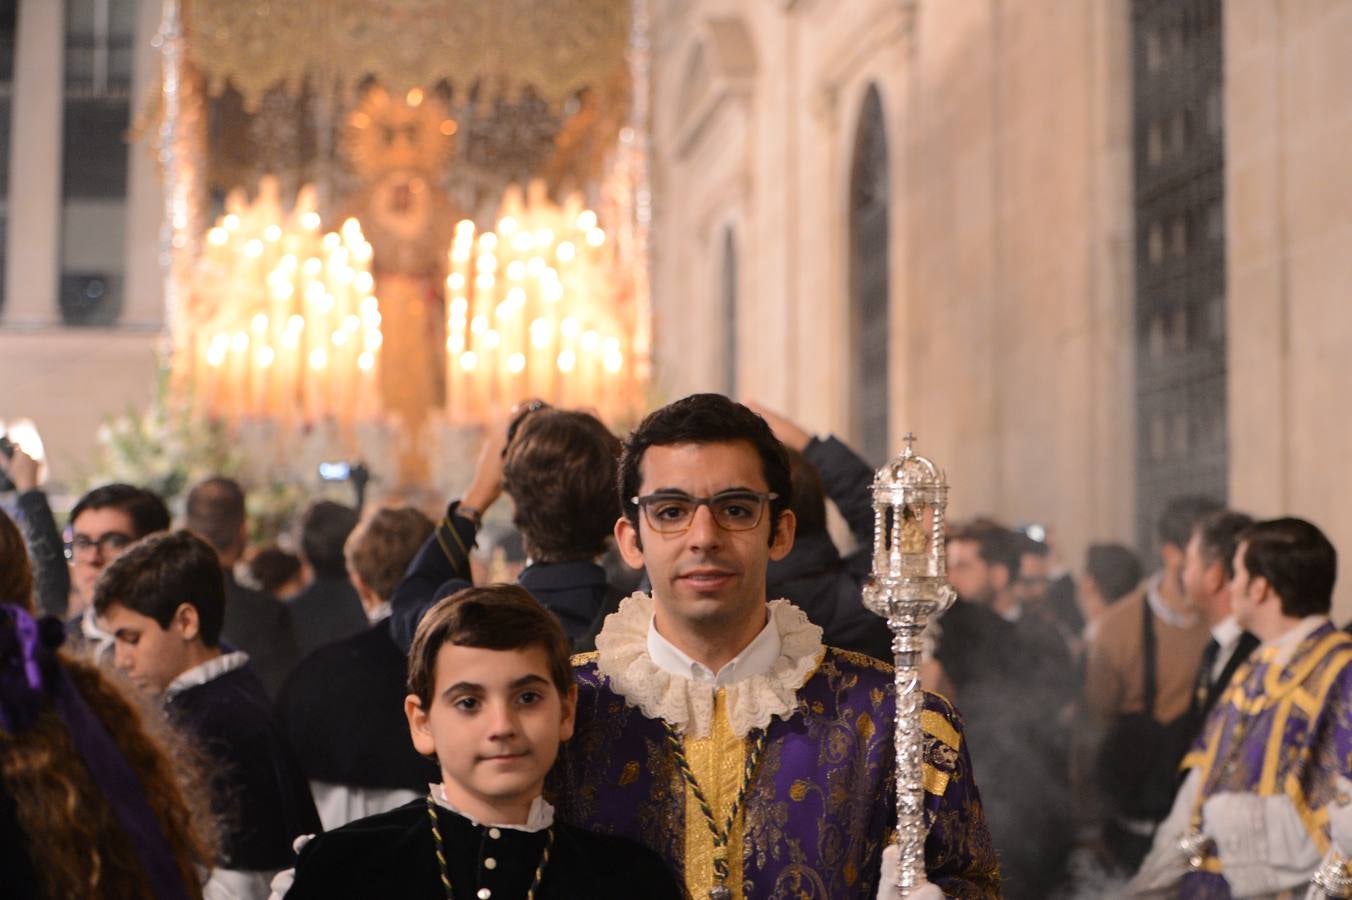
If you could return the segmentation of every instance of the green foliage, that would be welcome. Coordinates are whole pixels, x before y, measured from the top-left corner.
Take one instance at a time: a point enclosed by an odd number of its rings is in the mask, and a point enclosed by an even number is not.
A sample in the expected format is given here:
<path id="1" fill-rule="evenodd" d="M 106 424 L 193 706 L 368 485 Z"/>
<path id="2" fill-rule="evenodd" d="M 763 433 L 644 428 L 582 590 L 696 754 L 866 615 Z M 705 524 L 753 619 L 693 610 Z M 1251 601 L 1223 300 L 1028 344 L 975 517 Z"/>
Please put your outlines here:
<path id="1" fill-rule="evenodd" d="M 144 411 L 130 406 L 124 414 L 109 418 L 97 431 L 97 464 L 84 480 L 86 488 L 111 482 L 124 482 L 151 489 L 170 504 L 196 480 L 214 475 L 235 476 L 241 468 L 241 457 L 232 444 L 225 424 L 198 415 L 187 402 L 172 396 L 168 367 L 162 364 L 158 373 L 155 394 Z"/>

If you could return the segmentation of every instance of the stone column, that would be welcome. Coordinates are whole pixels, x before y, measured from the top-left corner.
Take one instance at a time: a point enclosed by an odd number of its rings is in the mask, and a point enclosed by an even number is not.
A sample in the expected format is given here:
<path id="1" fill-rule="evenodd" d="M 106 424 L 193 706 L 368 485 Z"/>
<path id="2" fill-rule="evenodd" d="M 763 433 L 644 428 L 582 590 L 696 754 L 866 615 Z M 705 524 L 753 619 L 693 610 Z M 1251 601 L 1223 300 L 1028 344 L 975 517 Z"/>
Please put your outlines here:
<path id="1" fill-rule="evenodd" d="M 18 4 L 11 126 L 5 297 L 0 327 L 35 328 L 60 323 L 57 297 L 60 243 L 62 117 L 64 86 L 64 4 L 53 0 L 23 0 Z"/>
<path id="2" fill-rule="evenodd" d="M 163 210 L 162 188 L 154 157 L 158 134 L 157 123 L 152 123 L 138 143 L 131 146 L 128 158 L 128 189 L 126 205 L 125 257 L 126 287 L 121 323 L 134 328 L 159 329 L 164 323 L 163 292 L 163 271 L 160 258 L 160 233 Z M 134 49 L 135 55 L 131 95 L 134 102 L 145 104 L 149 102 L 151 88 L 160 81 L 161 53 L 152 43 L 161 22 L 162 4 L 148 0 L 138 2 Z M 140 111 L 133 111 L 133 121 Z"/>

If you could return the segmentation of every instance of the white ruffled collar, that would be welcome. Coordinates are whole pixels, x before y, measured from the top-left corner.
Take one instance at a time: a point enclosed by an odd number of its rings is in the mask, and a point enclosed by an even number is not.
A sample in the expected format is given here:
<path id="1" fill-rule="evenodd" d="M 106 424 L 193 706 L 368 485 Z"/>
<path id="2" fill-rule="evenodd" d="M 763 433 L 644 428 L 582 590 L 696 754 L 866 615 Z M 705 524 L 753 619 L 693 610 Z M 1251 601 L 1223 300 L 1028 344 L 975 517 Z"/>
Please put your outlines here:
<path id="1" fill-rule="evenodd" d="M 449 811 L 461 816 L 477 827 L 493 827 L 533 833 L 545 830 L 553 825 L 555 808 L 540 796 L 534 798 L 529 809 L 526 824 L 508 824 L 478 821 L 475 817 L 457 808 L 447 797 L 443 783 L 429 783 L 429 789 L 434 803 Z"/>
<path id="2" fill-rule="evenodd" d="M 753 729 L 767 727 L 775 716 L 788 720 L 798 711 L 797 692 L 818 666 L 824 651 L 821 628 L 811 623 L 804 612 L 785 599 L 769 602 L 769 622 L 775 626 L 780 640 L 780 652 L 769 669 L 720 688 L 669 672 L 654 662 L 647 647 L 654 606 L 652 598 L 640 591 L 623 600 L 617 612 L 607 617 L 596 639 L 598 673 L 610 681 L 610 687 L 650 718 L 663 719 L 679 732 L 697 739 L 710 735 L 716 689 L 724 692 L 728 721 L 735 736 L 744 737 Z"/>

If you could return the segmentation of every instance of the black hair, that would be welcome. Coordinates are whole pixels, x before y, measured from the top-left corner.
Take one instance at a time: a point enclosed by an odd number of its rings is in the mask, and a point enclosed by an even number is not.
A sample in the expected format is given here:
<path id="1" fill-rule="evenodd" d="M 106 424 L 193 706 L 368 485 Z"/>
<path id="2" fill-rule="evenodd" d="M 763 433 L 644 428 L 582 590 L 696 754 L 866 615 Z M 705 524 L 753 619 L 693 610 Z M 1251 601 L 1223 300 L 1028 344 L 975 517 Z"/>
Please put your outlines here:
<path id="1" fill-rule="evenodd" d="M 186 503 L 186 526 L 203 537 L 219 551 L 230 550 L 240 538 L 241 529 L 246 520 L 246 500 L 244 492 L 236 480 L 223 477 L 212 477 L 199 482 L 189 492 Z"/>
<path id="2" fill-rule="evenodd" d="M 465 588 L 439 601 L 431 607 L 418 624 L 408 655 L 407 690 L 417 697 L 424 711 L 430 709 L 436 681 L 436 665 L 440 649 L 447 644 L 504 651 L 539 646 L 545 649 L 551 680 L 562 698 L 566 697 L 574 683 L 571 661 L 571 646 L 558 618 L 523 588 L 512 583 Z"/>
<path id="3" fill-rule="evenodd" d="M 1086 553 L 1086 574 L 1093 579 L 1104 599 L 1109 602 L 1115 602 L 1136 589 L 1144 575 L 1144 570 L 1139 557 L 1133 550 L 1121 544 L 1111 543 L 1091 544 Z"/>
<path id="4" fill-rule="evenodd" d="M 803 537 L 827 532 L 827 515 L 824 490 L 818 470 L 803 453 L 795 449 L 785 447 L 790 464 L 793 498 L 792 507 L 796 520 L 796 535 Z"/>
<path id="5" fill-rule="evenodd" d="M 956 529 L 947 536 L 947 542 L 960 541 L 969 541 L 977 543 L 979 556 L 988 566 L 997 565 L 1006 568 L 1011 585 L 1019 576 L 1024 548 L 1024 536 L 992 521 L 982 518 Z"/>
<path id="6" fill-rule="evenodd" d="M 101 615 L 114 603 L 151 618 L 164 628 L 169 626 L 179 606 L 186 603 L 197 609 L 200 640 L 208 647 L 218 646 L 225 608 L 225 581 L 217 553 L 206 541 L 186 529 L 148 536 L 132 545 L 103 571 L 96 582 L 93 601 L 95 610 Z"/>
<path id="7" fill-rule="evenodd" d="M 1208 565 L 1215 562 L 1220 562 L 1227 582 L 1235 576 L 1233 562 L 1240 534 L 1255 521 L 1246 514 L 1228 510 L 1221 510 L 1205 516 L 1196 523 L 1194 533 L 1198 539 L 1203 559 Z"/>
<path id="8" fill-rule="evenodd" d="M 125 512 L 131 520 L 135 533 L 132 538 L 140 538 L 152 533 L 169 530 L 171 519 L 169 511 L 161 498 L 148 490 L 124 483 L 112 483 L 93 489 L 80 498 L 71 511 L 69 521 L 73 524 L 84 511 L 108 508 L 114 508 Z"/>
<path id="9" fill-rule="evenodd" d="M 1243 561 L 1250 578 L 1260 576 L 1266 579 L 1280 599 L 1282 615 L 1292 618 L 1328 614 L 1331 608 L 1333 588 L 1336 580 L 1337 551 L 1321 530 L 1307 521 L 1296 518 L 1280 518 L 1254 523 L 1239 534 L 1238 541 L 1244 546 Z"/>
<path id="10" fill-rule="evenodd" d="M 1171 544 L 1180 550 L 1185 549 L 1196 523 L 1205 516 L 1222 509 L 1223 505 L 1211 497 L 1200 495 L 1183 495 L 1172 498 L 1167 502 L 1156 523 L 1156 532 L 1161 545 Z"/>
<path id="11" fill-rule="evenodd" d="M 772 540 L 781 513 L 792 506 L 793 496 L 789 462 L 784 448 L 764 419 L 745 406 L 719 394 L 705 393 L 691 395 L 650 413 L 625 440 L 620 460 L 618 480 L 621 508 L 637 533 L 639 526 L 639 510 L 631 500 L 640 491 L 642 458 L 649 447 L 685 444 L 720 444 L 746 442 L 754 448 L 761 460 L 763 474 L 769 491 L 777 495 L 770 503 Z"/>
<path id="12" fill-rule="evenodd" d="M 314 570 L 317 575 L 341 578 L 347 577 L 344 549 L 346 540 L 358 523 L 359 519 L 357 512 L 351 507 L 330 500 L 319 500 L 311 503 L 304 511 L 301 518 L 299 547 L 301 556 Z"/>

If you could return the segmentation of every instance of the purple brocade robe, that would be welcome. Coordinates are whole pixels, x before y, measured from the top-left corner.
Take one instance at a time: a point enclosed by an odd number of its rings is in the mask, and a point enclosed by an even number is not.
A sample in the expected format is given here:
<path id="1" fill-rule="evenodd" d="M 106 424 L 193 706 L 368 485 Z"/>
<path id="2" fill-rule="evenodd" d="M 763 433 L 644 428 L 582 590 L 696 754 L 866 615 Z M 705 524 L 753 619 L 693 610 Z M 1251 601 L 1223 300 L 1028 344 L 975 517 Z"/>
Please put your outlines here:
<path id="1" fill-rule="evenodd" d="M 1182 764 L 1185 769 L 1198 767 L 1201 781 L 1199 811 L 1207 798 L 1222 793 L 1287 794 L 1306 820 L 1309 838 L 1322 856 L 1329 848 L 1328 817 L 1319 815 L 1336 796 L 1338 775 L 1347 776 L 1352 754 L 1352 638 L 1325 622 L 1304 639 L 1283 667 L 1262 660 L 1259 650 L 1236 672 L 1229 687 L 1209 716 L 1201 736 Z M 1177 896 L 1194 900 L 1228 900 L 1232 894 L 1213 844 L 1201 868 L 1186 873 Z M 1200 830 L 1207 833 L 1207 823 L 1203 819 Z"/>
<path id="2" fill-rule="evenodd" d="M 876 897 L 883 846 L 892 838 L 895 821 L 893 740 L 894 695 L 892 667 L 858 654 L 827 648 L 817 669 L 797 692 L 798 708 L 789 720 L 775 718 L 768 727 L 765 751 L 746 796 L 742 821 L 742 895 L 747 898 L 799 898 L 813 900 Z M 686 791 L 665 738 L 665 726 L 627 703 L 596 670 L 595 653 L 574 660 L 579 693 L 575 734 L 563 747 L 549 787 L 561 818 L 588 829 L 635 838 L 659 853 L 684 878 L 687 827 L 706 828 L 705 822 L 686 822 Z M 949 897 L 999 897 L 999 871 L 957 712 L 944 698 L 925 694 L 925 814 L 930 827 L 924 850 L 929 878 Z"/>

